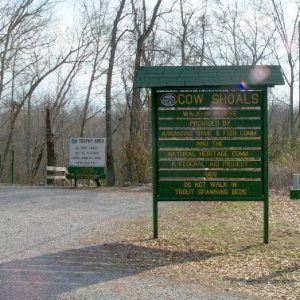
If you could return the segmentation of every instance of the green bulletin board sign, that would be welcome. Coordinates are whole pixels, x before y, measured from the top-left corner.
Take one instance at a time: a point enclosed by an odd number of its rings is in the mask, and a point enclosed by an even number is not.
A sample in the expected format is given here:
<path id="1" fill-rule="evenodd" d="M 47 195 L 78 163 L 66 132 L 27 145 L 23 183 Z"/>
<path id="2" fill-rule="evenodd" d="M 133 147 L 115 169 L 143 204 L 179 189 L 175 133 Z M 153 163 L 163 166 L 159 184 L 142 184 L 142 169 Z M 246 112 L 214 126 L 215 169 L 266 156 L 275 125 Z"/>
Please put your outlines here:
<path id="1" fill-rule="evenodd" d="M 272 66 L 268 78 L 260 85 L 251 85 L 246 89 L 241 90 L 238 84 L 232 84 L 236 80 L 232 76 L 233 69 L 229 67 L 200 67 L 197 74 L 200 80 L 205 75 L 205 71 L 211 75 L 213 71 L 222 71 L 227 68 L 227 79 L 220 78 L 221 84 L 212 83 L 207 79 L 207 83 L 197 87 L 189 85 L 187 78 L 192 78 L 188 71 L 197 71 L 195 67 L 184 67 L 180 73 L 180 67 L 157 67 L 146 67 L 140 70 L 140 86 L 152 88 L 151 110 L 152 114 L 153 190 L 153 214 L 154 238 L 158 238 L 158 201 L 261 201 L 264 205 L 264 242 L 269 243 L 269 210 L 268 187 L 268 162 L 267 87 L 283 81 L 280 69 Z M 250 73 L 252 67 L 238 67 L 239 75 L 243 74 L 243 79 Z M 163 78 L 169 76 L 169 81 L 158 85 L 159 70 Z M 145 74 L 149 77 L 148 85 L 145 81 Z M 180 80 L 176 81 L 176 73 Z M 195 81 L 193 77 L 191 85 Z"/>
<path id="2" fill-rule="evenodd" d="M 267 154 L 267 147 L 263 147 L 264 142 L 263 109 L 263 91 L 258 90 L 246 92 L 233 90 L 198 90 L 194 89 L 176 90 L 159 89 L 154 91 L 154 113 L 156 128 L 154 135 L 158 142 L 155 150 L 157 154 L 156 164 L 158 173 L 156 185 L 158 186 L 157 197 L 159 201 L 180 200 L 230 200 L 255 200 L 263 200 L 265 188 L 264 183 L 264 164 Z"/>

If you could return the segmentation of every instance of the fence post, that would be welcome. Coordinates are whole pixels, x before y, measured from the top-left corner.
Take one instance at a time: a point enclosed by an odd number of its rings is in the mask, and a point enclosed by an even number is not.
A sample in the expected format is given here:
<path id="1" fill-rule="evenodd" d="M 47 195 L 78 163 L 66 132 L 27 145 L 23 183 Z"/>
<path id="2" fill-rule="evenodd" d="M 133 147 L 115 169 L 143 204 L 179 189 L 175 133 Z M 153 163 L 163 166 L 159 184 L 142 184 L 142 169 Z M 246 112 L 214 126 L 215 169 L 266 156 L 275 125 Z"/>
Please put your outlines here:
<path id="1" fill-rule="evenodd" d="M 299 178 L 300 178 L 299 174 L 294 174 L 292 175 L 293 183 L 293 189 L 298 190 L 300 189 Z"/>

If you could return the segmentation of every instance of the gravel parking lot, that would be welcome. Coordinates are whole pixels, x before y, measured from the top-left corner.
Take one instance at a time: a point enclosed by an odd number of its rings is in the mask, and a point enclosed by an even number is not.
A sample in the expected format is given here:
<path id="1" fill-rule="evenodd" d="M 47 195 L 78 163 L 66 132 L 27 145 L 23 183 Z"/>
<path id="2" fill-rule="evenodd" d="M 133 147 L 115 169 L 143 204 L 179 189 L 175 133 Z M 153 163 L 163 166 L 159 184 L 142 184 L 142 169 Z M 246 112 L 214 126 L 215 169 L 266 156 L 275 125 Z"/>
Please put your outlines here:
<path id="1" fill-rule="evenodd" d="M 152 209 L 151 200 L 151 193 L 148 188 L 110 189 L 77 189 L 53 187 L 42 187 L 0 186 L 0 230 L 1 234 L 0 245 L 0 300 L 18 300 L 49 299 L 245 299 L 245 297 L 232 292 L 203 286 L 198 283 L 178 283 L 151 275 L 146 271 L 162 266 L 164 262 L 156 263 L 143 260 L 143 254 L 146 249 L 137 249 L 129 243 L 122 242 L 118 233 L 118 225 L 141 216 L 151 216 Z M 85 235 L 96 229 L 99 233 L 101 244 L 88 246 L 83 243 Z"/>
<path id="2" fill-rule="evenodd" d="M 46 251 L 45 253 L 54 248 L 60 249 L 60 245 L 66 243 L 74 238 L 74 234 L 77 235 L 87 232 L 99 223 L 103 224 L 103 234 L 107 233 L 114 221 L 120 221 L 132 218 L 136 215 L 151 213 L 151 194 L 147 193 L 123 191 L 112 191 L 93 189 L 78 189 L 43 187 L 1 187 L 0 192 L 1 205 L 0 220 L 1 243 L 0 247 L 1 251 L 1 260 L 16 258 L 22 258 Z"/>

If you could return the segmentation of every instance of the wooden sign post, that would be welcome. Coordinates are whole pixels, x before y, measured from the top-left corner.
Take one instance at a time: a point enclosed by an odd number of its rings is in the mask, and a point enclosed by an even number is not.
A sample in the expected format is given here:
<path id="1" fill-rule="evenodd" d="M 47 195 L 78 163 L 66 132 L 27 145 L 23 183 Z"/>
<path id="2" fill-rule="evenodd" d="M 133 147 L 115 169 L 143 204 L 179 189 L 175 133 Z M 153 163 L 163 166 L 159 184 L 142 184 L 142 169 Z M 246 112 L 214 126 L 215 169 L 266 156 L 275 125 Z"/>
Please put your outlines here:
<path id="1" fill-rule="evenodd" d="M 267 86 L 283 83 L 280 69 L 275 66 L 264 67 L 268 72 L 268 78 L 259 84 L 253 84 L 241 89 L 240 82 L 251 75 L 251 66 L 241 67 L 182 67 L 145 67 L 140 70 L 139 77 L 141 81 L 140 86 L 152 87 L 152 126 L 153 178 L 153 216 L 154 238 L 158 238 L 158 201 L 260 201 L 264 203 L 264 243 L 269 243 L 269 210 L 268 187 L 268 115 Z M 206 79 L 207 83 L 203 82 L 203 78 L 219 70 L 228 72 L 226 77 L 221 77 L 219 85 L 216 77 L 213 85 L 211 80 Z M 170 80 L 165 82 L 161 79 L 160 86 L 156 82 L 159 75 Z M 202 84 L 195 85 L 196 76 Z M 238 80 L 234 79 L 237 74 L 242 77 Z M 145 85 L 145 76 L 150 80 Z M 194 78 L 190 77 L 193 70 L 195 74 Z M 189 82 L 185 77 L 192 78 Z"/>

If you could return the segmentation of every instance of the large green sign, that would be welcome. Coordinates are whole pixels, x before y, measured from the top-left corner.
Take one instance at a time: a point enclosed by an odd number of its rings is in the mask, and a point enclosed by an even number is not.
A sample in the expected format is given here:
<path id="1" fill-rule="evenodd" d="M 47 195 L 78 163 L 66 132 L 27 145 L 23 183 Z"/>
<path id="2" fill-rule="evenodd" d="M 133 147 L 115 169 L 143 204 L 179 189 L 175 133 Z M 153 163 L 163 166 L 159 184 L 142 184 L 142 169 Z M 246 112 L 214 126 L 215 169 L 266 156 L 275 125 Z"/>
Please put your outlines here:
<path id="1" fill-rule="evenodd" d="M 158 201 L 259 201 L 263 202 L 264 226 L 264 242 L 269 243 L 268 163 L 267 102 L 267 87 L 285 84 L 280 66 L 144 66 L 138 68 L 136 84 L 140 88 L 151 88 L 152 133 L 153 157 L 152 161 L 153 169 L 153 237 L 158 238 Z"/>
<path id="2" fill-rule="evenodd" d="M 254 89 L 247 91 L 232 89 L 152 89 L 153 152 L 154 191 L 154 236 L 157 236 L 157 201 L 265 201 L 265 242 L 268 242 L 268 181 L 267 138 L 267 104 L 266 89 Z"/>
<path id="3" fill-rule="evenodd" d="M 263 163 L 267 154 L 264 147 L 263 133 L 264 129 L 263 117 L 264 113 L 263 104 L 263 94 L 261 90 L 244 91 L 236 90 L 169 90 L 161 89 L 155 91 L 155 105 L 154 109 L 155 121 L 156 148 L 157 184 L 157 197 L 159 201 L 174 200 L 264 200 L 264 183 Z"/>

